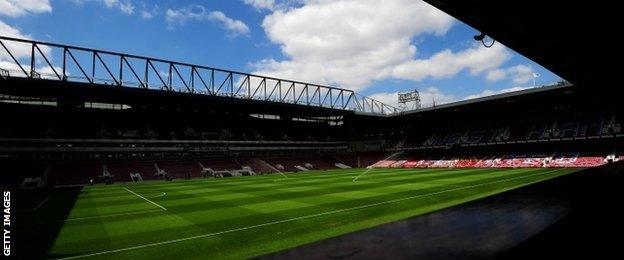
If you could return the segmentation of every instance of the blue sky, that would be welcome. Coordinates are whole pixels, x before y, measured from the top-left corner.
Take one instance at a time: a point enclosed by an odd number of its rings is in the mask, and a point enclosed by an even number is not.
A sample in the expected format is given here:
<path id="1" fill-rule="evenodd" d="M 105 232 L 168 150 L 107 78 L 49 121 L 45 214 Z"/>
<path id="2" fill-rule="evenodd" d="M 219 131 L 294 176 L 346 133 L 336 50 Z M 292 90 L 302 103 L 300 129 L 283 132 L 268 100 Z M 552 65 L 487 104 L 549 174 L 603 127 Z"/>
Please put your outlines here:
<path id="1" fill-rule="evenodd" d="M 415 88 L 421 91 L 425 105 L 434 98 L 440 103 L 532 87 L 534 72 L 540 75 L 536 80 L 538 85 L 553 83 L 561 79 L 542 67 L 497 43 L 490 49 L 483 48 L 471 38 L 478 32 L 425 3 L 411 0 L 341 0 L 337 1 L 319 0 L 156 0 L 152 1 L 142 0 L 0 0 L 0 34 L 25 37 L 45 41 L 144 55 L 242 71 L 345 87 L 392 104 L 396 102 L 396 92 Z"/>

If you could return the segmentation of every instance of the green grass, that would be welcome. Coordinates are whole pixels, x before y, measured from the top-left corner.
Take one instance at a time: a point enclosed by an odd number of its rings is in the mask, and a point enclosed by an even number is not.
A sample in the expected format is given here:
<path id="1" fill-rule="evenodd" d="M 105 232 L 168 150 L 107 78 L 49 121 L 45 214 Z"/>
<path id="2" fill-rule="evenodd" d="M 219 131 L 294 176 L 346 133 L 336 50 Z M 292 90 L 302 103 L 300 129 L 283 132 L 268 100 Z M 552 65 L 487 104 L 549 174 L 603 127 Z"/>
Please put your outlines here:
<path id="1" fill-rule="evenodd" d="M 40 223 L 64 221 L 62 227 L 50 251 L 49 256 L 74 256 L 94 258 L 150 259 L 155 258 L 200 258 L 204 259 L 247 258 L 277 251 L 455 205 L 572 172 L 571 169 L 388 169 L 372 170 L 354 182 L 353 178 L 363 173 L 363 169 L 348 169 L 288 175 L 288 179 L 277 175 L 243 177 L 237 178 L 164 181 L 85 187 L 66 220 L 39 218 Z M 35 215 L 42 216 L 51 215 L 56 197 L 52 194 L 47 204 L 37 210 Z M 165 208 L 164 210 L 142 198 L 139 195 Z"/>

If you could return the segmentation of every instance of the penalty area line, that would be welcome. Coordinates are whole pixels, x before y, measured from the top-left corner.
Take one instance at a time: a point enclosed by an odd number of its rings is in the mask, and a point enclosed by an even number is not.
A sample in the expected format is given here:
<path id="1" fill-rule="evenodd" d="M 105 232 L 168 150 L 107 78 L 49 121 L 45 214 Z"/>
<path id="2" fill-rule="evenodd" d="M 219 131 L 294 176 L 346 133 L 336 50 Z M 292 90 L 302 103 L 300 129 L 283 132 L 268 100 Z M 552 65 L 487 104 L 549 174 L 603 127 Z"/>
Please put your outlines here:
<path id="1" fill-rule="evenodd" d="M 152 204 L 166 211 L 167 209 L 161 205 L 154 202 L 140 195 L 125 187 L 124 188 L 125 190 L 135 195 Z"/>
<path id="2" fill-rule="evenodd" d="M 287 219 L 270 222 L 244 227 L 217 232 L 170 240 L 135 246 L 93 253 L 62 258 L 60 259 L 75 259 L 117 253 L 163 245 L 210 237 L 225 234 L 248 230 L 263 227 L 301 220 L 313 218 L 340 213 L 389 204 L 400 202 L 413 199 L 437 195 L 456 191 L 469 189 L 482 186 L 512 181 L 525 178 L 535 177 L 563 170 L 562 169 L 558 169 L 541 173 L 510 178 L 460 187 L 424 194 L 417 195 L 396 199 L 347 208 L 335 210 Z"/>

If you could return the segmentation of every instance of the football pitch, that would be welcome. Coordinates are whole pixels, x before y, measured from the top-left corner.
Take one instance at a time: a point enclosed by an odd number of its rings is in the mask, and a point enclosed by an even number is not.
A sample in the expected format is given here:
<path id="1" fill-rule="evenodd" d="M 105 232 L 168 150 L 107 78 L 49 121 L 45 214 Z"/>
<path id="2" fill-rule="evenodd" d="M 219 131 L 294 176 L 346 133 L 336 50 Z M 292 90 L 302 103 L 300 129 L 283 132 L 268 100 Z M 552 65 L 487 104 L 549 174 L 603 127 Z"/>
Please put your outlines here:
<path id="1" fill-rule="evenodd" d="M 206 179 L 161 181 L 83 187 L 66 219 L 51 219 L 45 216 L 55 216 L 54 211 L 63 198 L 52 193 L 32 211 L 34 226 L 54 222 L 62 224 L 47 256 L 54 258 L 113 258 L 117 259 L 190 258 L 214 259 L 254 257 L 429 212 L 573 172 L 576 169 L 377 169 L 367 171 L 363 169 L 344 169 L 282 175 L 269 175 L 219 179 Z"/>

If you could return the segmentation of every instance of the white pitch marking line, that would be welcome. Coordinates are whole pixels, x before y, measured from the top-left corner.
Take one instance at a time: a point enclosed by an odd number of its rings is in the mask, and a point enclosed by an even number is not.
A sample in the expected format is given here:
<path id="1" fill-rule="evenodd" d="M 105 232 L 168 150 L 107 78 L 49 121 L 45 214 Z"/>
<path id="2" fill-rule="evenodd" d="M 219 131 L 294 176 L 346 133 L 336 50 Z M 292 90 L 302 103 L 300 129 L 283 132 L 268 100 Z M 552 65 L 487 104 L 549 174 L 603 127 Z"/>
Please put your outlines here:
<path id="1" fill-rule="evenodd" d="M 133 250 L 140 249 L 162 245 L 175 243 L 203 238 L 230 233 L 268 226 L 290 222 L 299 220 L 312 218 L 339 213 L 367 208 L 404 201 L 412 199 L 431 196 L 455 191 L 474 188 L 481 186 L 512 181 L 515 180 L 525 178 L 539 176 L 563 170 L 563 168 L 542 173 L 531 175 L 521 176 L 495 181 L 461 187 L 425 194 L 418 195 L 397 199 L 374 203 L 348 208 L 341 209 L 303 216 L 282 220 L 270 222 L 244 227 L 228 230 L 212 233 L 205 234 L 183 238 L 165 241 L 119 249 L 104 251 L 88 254 L 74 256 L 60 259 L 75 259 L 122 252 Z"/>
<path id="2" fill-rule="evenodd" d="M 48 201 L 50 197 L 48 197 L 45 199 L 33 209 L 35 211 L 39 208 L 46 202 Z"/>
<path id="3" fill-rule="evenodd" d="M 133 194 L 139 197 L 156 206 L 166 211 L 167 209 L 160 205 L 140 195 L 136 193 L 125 187 L 124 188 L 124 189 Z"/>

